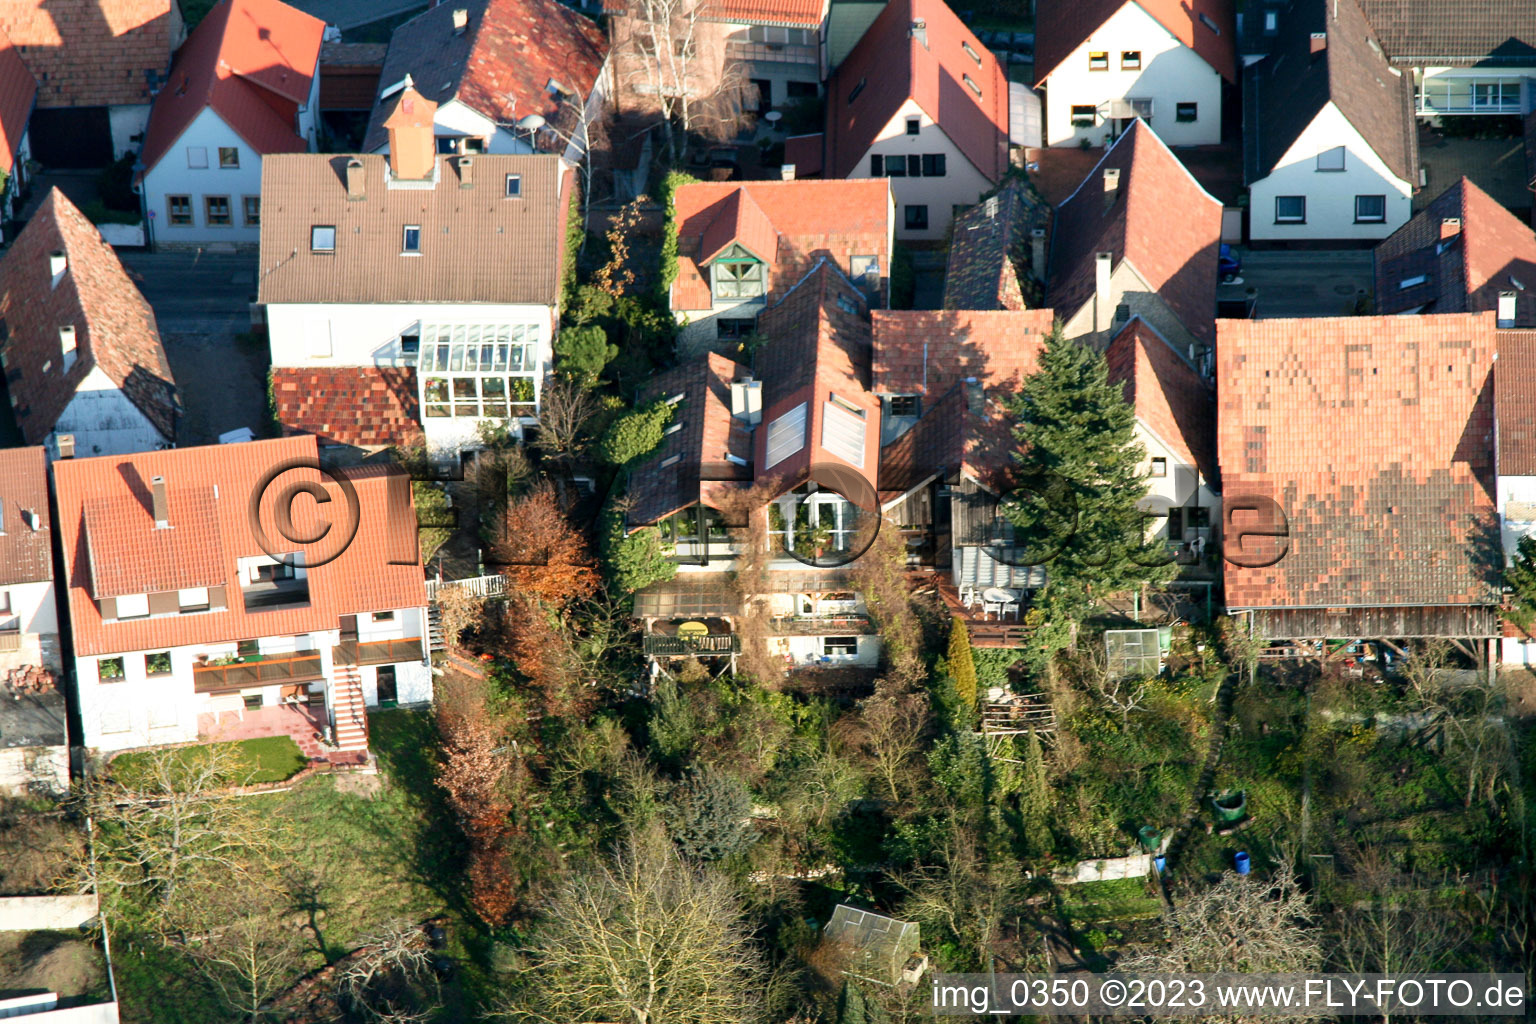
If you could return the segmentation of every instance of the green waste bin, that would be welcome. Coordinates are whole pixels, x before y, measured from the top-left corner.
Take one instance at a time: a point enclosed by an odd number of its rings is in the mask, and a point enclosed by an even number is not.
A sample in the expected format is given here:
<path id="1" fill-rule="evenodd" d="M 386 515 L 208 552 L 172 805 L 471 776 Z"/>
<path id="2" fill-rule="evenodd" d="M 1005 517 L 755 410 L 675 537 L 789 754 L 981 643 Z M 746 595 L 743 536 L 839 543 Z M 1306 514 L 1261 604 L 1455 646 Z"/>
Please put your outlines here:
<path id="1" fill-rule="evenodd" d="M 1160 651 L 1164 656 L 1170 653 L 1172 644 L 1172 626 L 1160 626 L 1158 630 L 1159 645 Z"/>
<path id="2" fill-rule="evenodd" d="M 1246 796 L 1244 790 L 1226 790 L 1213 798 L 1212 803 L 1217 820 L 1222 823 L 1229 823 L 1241 820 L 1246 814 Z"/>
<path id="3" fill-rule="evenodd" d="M 1144 826 L 1138 830 L 1138 838 L 1144 850 L 1150 853 L 1155 853 L 1161 844 L 1161 831 L 1151 826 Z"/>

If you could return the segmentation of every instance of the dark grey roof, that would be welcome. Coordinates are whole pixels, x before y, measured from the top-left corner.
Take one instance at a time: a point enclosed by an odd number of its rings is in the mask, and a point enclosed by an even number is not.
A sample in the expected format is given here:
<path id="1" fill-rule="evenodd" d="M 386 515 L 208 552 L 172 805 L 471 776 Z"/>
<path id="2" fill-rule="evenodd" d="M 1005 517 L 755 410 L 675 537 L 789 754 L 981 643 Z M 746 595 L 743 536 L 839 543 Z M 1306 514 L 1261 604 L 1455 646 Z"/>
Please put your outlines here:
<path id="1" fill-rule="evenodd" d="M 1417 162 L 1412 75 L 1393 70 L 1356 0 L 1294 0 L 1278 11 L 1278 32 L 1268 56 L 1247 68 L 1245 107 L 1245 180 L 1250 184 L 1267 176 L 1330 100 L 1396 176 L 1413 183 Z M 1326 46 L 1316 54 L 1311 52 L 1313 34 L 1326 33 Z"/>
<path id="2" fill-rule="evenodd" d="M 1536 3 L 1526 0 L 1361 0 L 1361 5 L 1381 43 L 1394 63 L 1408 65 L 1530 64 L 1536 61 Z"/>
<path id="3" fill-rule="evenodd" d="M 488 0 L 461 0 L 455 3 L 439 5 L 398 27 L 392 35 L 379 80 L 380 90 L 395 86 L 409 73 L 416 91 L 439 106 L 457 95 Z M 375 103 L 362 147 L 363 152 L 374 152 L 386 146 L 387 134 L 383 126 L 386 104 Z M 453 33 L 454 9 L 466 9 L 473 30 Z"/>

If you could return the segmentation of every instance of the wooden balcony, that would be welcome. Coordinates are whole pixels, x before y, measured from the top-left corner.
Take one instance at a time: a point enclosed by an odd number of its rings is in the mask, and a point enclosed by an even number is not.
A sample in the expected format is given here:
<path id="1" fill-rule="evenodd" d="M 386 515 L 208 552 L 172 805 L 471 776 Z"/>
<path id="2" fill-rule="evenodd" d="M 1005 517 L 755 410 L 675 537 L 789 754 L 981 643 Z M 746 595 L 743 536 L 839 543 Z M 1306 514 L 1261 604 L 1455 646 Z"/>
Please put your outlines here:
<path id="1" fill-rule="evenodd" d="M 643 638 L 643 651 L 646 655 L 661 656 L 714 655 L 739 653 L 741 649 L 740 638 L 734 634 L 668 635 L 647 634 Z"/>
<path id="2" fill-rule="evenodd" d="M 400 663 L 413 661 L 420 662 L 425 658 L 421 638 L 402 639 L 362 642 L 348 640 L 340 643 L 334 648 L 334 658 L 338 664 L 352 664 L 362 666 Z"/>
<path id="3" fill-rule="evenodd" d="M 194 691 L 200 693 L 290 683 L 309 682 L 324 678 L 323 664 L 319 651 L 311 651 L 293 655 L 263 656 L 258 659 L 223 665 L 194 665 Z"/>

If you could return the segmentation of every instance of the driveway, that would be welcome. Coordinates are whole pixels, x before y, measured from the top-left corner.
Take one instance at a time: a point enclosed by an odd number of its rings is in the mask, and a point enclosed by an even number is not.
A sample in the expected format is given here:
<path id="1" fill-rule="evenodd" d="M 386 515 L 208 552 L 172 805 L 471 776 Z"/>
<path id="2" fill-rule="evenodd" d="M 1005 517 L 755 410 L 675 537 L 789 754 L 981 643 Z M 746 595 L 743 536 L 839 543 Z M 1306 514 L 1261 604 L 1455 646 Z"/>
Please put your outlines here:
<path id="1" fill-rule="evenodd" d="M 1272 251 L 1252 252 L 1239 249 L 1243 261 L 1242 284 L 1222 285 L 1218 290 L 1220 299 L 1240 298 L 1250 289 L 1255 289 L 1255 316 L 1260 318 L 1345 316 L 1356 313 L 1356 300 L 1363 294 L 1369 304 L 1373 287 L 1373 263 L 1371 249 L 1327 251 Z"/>
<path id="2" fill-rule="evenodd" d="M 257 257 L 231 254 L 121 252 L 119 257 L 154 310 L 162 340 L 182 399 L 183 413 L 177 437 L 178 447 L 216 443 L 219 434 L 242 427 L 250 427 L 259 437 L 268 435 L 267 384 L 269 353 L 264 337 L 251 338 L 249 304 L 255 293 Z"/>

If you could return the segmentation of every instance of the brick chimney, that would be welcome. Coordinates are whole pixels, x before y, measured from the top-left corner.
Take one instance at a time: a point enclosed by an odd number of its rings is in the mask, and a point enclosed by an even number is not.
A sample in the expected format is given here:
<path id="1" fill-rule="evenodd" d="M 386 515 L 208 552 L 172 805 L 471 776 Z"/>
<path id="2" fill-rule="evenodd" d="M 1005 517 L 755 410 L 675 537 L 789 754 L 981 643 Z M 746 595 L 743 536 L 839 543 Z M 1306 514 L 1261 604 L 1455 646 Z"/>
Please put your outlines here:
<path id="1" fill-rule="evenodd" d="M 363 200 L 365 196 L 365 167 L 360 159 L 353 157 L 346 163 L 346 180 L 347 198 L 352 201 Z"/>
<path id="2" fill-rule="evenodd" d="M 430 178 L 435 166 L 436 146 L 433 127 L 437 105 L 419 94 L 412 85 L 407 85 L 401 91 L 394 109 L 383 123 L 388 133 L 390 169 L 394 178 L 404 180 L 424 180 Z"/>
<path id="3" fill-rule="evenodd" d="M 156 529 L 164 529 L 169 527 L 168 514 L 168 498 L 165 477 L 157 475 L 151 478 L 152 504 L 152 511 Z"/>
<path id="4" fill-rule="evenodd" d="M 1440 227 L 1440 236 L 1441 240 L 1455 237 L 1461 232 L 1461 222 L 1460 218 L 1443 218 Z"/>

